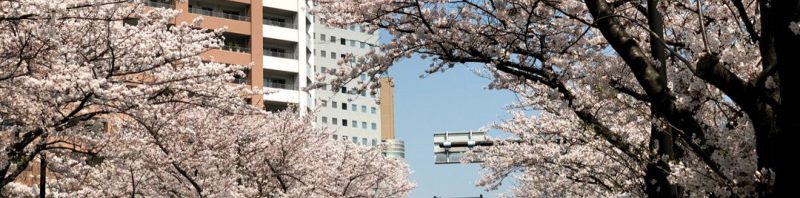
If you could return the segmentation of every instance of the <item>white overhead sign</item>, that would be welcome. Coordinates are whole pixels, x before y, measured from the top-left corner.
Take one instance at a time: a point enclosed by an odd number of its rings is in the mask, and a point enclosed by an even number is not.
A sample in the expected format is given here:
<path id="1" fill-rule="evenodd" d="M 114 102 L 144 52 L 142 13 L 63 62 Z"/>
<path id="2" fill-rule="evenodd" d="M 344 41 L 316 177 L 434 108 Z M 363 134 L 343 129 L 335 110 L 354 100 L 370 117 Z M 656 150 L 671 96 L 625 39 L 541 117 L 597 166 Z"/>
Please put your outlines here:
<path id="1" fill-rule="evenodd" d="M 468 151 L 477 146 L 491 146 L 492 142 L 487 139 L 485 131 L 463 131 L 461 132 L 447 132 L 435 133 L 433 138 L 434 144 L 435 164 L 448 164 L 459 163 L 465 152 Z M 480 159 L 469 162 L 472 163 L 480 163 Z"/>

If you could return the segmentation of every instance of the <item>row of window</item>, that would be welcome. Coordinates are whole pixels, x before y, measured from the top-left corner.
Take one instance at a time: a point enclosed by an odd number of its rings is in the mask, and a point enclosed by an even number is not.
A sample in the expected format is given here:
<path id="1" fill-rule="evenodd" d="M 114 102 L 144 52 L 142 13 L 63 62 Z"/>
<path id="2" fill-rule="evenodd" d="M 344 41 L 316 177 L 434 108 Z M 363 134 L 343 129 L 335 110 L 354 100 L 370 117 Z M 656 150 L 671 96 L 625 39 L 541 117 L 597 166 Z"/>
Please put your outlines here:
<path id="1" fill-rule="evenodd" d="M 351 104 L 350 109 L 354 112 L 358 112 L 358 105 L 356 104 Z M 320 103 L 322 107 L 328 107 L 328 101 L 326 100 L 320 100 Z M 348 110 L 348 104 L 342 101 L 341 105 L 341 109 L 344 110 Z M 330 101 L 332 102 L 330 106 L 333 108 L 338 108 L 339 106 L 337 102 L 335 101 Z M 370 107 L 370 111 L 372 115 L 377 113 L 377 107 Z M 361 110 L 362 114 L 367 112 L 367 106 L 365 105 L 361 105 Z"/>
<path id="2" fill-rule="evenodd" d="M 361 138 L 361 144 L 367 146 L 365 145 L 369 145 L 368 143 L 368 139 L 366 138 Z M 359 144 L 359 138 L 354 136 L 351 139 L 354 144 Z M 373 146 L 377 145 L 377 139 L 372 139 L 371 141 L 371 145 Z M 335 134 L 331 136 L 334 140 L 338 140 L 338 135 Z M 348 136 L 341 136 L 341 140 L 348 140 Z"/>
<path id="3" fill-rule="evenodd" d="M 362 49 L 366 49 L 368 46 L 370 50 L 374 50 L 375 46 L 375 45 L 362 41 L 358 41 L 351 39 L 342 38 L 338 38 L 338 41 L 340 45 L 347 46 L 349 42 L 350 47 L 356 47 L 356 46 L 358 42 L 358 47 Z M 337 37 L 335 36 L 329 36 L 329 37 L 325 34 L 320 34 L 319 39 L 322 43 L 323 42 L 329 41 L 331 43 L 337 43 Z M 335 57 L 335 54 L 330 57 Z"/>
<path id="4" fill-rule="evenodd" d="M 360 123 L 356 120 L 351 120 L 349 123 L 347 119 L 341 119 L 341 125 L 346 127 L 346 126 L 350 125 L 354 128 L 358 128 L 358 124 Z M 331 118 L 331 124 L 334 125 L 339 125 L 339 119 L 337 118 Z M 323 124 L 328 124 L 328 117 L 322 115 L 321 120 Z M 362 121 L 361 124 L 361 128 L 363 129 L 367 129 L 367 122 Z M 371 125 L 371 129 L 373 130 L 377 130 L 377 123 L 372 122 Z"/>
<path id="5" fill-rule="evenodd" d="M 328 74 L 328 68 L 326 67 L 320 67 L 320 73 L 324 74 Z M 362 81 L 366 81 L 366 74 L 362 73 L 359 76 L 360 80 Z M 315 67 L 315 71 L 316 73 L 316 69 Z M 332 70 L 331 72 L 333 72 Z"/>
<path id="6" fill-rule="evenodd" d="M 325 58 L 329 57 L 328 56 L 328 52 L 325 50 L 320 50 L 320 57 Z M 337 57 L 337 53 L 335 52 L 330 52 L 330 58 L 332 59 L 336 59 Z M 339 54 L 339 58 L 340 58 L 344 59 L 346 56 L 346 54 Z"/>
<path id="7" fill-rule="evenodd" d="M 363 27 L 359 25 L 354 25 L 356 24 L 349 26 L 349 30 L 354 31 L 360 30 L 360 32 L 366 32 L 366 29 L 369 27 Z M 374 33 L 368 32 L 368 34 L 372 35 Z M 365 25 L 363 26 L 367 26 L 369 25 Z"/>
<path id="8" fill-rule="evenodd" d="M 323 90 L 335 92 L 340 92 L 344 94 L 356 95 L 367 96 L 366 91 L 363 90 L 357 93 L 356 92 L 351 90 L 352 91 L 348 92 L 346 87 L 341 87 L 337 88 L 334 86 L 330 85 L 326 85 L 323 87 L 321 87 L 321 90 Z M 371 97 L 375 99 L 376 95 L 370 94 Z"/>
<path id="9" fill-rule="evenodd" d="M 351 90 L 352 91 L 348 92 L 347 87 L 341 87 L 337 88 L 331 85 L 323 85 L 325 86 L 320 89 L 325 90 L 326 90 L 334 92 L 340 92 L 346 94 L 348 94 L 366 96 L 366 91 L 363 90 L 357 93 L 356 92 Z M 327 75 L 328 69 L 325 67 L 320 67 L 320 73 L 323 74 Z M 361 81 L 366 81 L 367 79 L 366 75 L 362 73 L 359 77 Z M 375 99 L 376 95 L 370 94 L 371 97 Z M 315 71 L 316 73 L 316 69 L 315 67 Z"/>

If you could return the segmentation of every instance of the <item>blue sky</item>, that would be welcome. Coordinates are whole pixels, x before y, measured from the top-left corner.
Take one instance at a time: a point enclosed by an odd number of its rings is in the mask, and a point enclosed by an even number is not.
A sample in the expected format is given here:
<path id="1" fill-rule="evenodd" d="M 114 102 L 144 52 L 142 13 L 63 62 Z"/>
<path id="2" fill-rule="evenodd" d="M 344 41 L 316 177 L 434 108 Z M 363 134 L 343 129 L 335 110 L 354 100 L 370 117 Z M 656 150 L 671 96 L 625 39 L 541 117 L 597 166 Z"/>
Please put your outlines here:
<path id="1" fill-rule="evenodd" d="M 486 197 L 494 197 L 505 189 L 504 187 L 497 191 L 487 192 L 481 188 L 475 187 L 474 183 L 479 179 L 479 166 L 475 164 L 464 164 L 434 165 L 432 134 L 436 131 L 458 131 L 478 129 L 492 122 L 500 121 L 508 117 L 504 106 L 515 101 L 513 94 L 508 91 L 488 90 L 483 88 L 489 83 L 488 79 L 479 77 L 470 70 L 477 68 L 460 65 L 443 73 L 438 73 L 423 78 L 419 77 L 430 64 L 430 60 L 423 60 L 416 57 L 398 62 L 389 70 L 389 75 L 394 77 L 395 87 L 395 121 L 397 137 L 405 141 L 406 151 L 406 159 L 412 170 L 411 180 L 417 184 L 417 188 L 408 197 L 419 198 L 438 196 L 449 197 L 470 197 L 482 194 Z"/>

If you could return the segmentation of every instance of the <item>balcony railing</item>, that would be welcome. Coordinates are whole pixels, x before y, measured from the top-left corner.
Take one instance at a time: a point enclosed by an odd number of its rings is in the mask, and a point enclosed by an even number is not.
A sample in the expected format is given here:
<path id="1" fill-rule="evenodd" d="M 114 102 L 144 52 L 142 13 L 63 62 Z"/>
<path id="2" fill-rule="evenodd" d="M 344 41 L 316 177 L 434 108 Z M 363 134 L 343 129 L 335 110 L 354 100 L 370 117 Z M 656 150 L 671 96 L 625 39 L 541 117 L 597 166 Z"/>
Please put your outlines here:
<path id="1" fill-rule="evenodd" d="M 223 50 L 236 52 L 245 53 L 250 53 L 250 48 L 246 47 L 235 46 L 224 45 L 221 49 Z"/>
<path id="2" fill-rule="evenodd" d="M 158 0 L 152 1 L 154 0 L 147 0 L 146 2 L 145 0 L 145 5 L 150 7 L 163 8 L 167 8 L 174 9 L 175 7 L 174 3 L 170 2 L 166 2 Z"/>
<path id="3" fill-rule="evenodd" d="M 265 49 L 263 54 L 266 56 L 270 56 L 275 57 L 293 59 L 297 59 L 297 55 L 293 53 L 280 52 L 272 51 Z"/>
<path id="4" fill-rule="evenodd" d="M 205 10 L 197 8 L 190 8 L 189 10 L 191 14 L 192 13 L 210 16 L 218 17 L 235 20 L 246 21 L 250 21 L 250 18 L 247 16 L 238 15 L 234 14 L 230 14 L 222 12 Z"/>
<path id="5" fill-rule="evenodd" d="M 298 90 L 296 85 L 294 84 L 278 83 L 269 81 L 269 79 L 265 79 L 264 82 L 264 87 L 274 88 L 281 89 L 294 90 Z"/>
<path id="6" fill-rule="evenodd" d="M 296 23 L 292 23 L 280 21 L 269 19 L 263 19 L 263 24 L 273 26 L 283 27 L 286 28 L 297 29 L 297 25 Z"/>

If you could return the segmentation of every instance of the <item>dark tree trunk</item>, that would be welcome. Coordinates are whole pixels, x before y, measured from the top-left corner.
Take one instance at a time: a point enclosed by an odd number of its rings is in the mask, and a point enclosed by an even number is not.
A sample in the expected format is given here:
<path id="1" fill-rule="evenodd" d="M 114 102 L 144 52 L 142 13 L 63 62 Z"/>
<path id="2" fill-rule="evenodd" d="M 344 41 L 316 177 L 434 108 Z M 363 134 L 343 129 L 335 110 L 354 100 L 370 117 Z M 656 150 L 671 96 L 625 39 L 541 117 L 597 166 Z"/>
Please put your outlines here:
<path id="1" fill-rule="evenodd" d="M 780 129 L 777 125 L 776 117 L 776 109 L 767 105 L 763 98 L 759 98 L 752 102 L 745 101 L 736 103 L 744 110 L 747 111 L 752 107 L 754 112 L 748 112 L 754 128 L 756 139 L 756 153 L 758 157 L 757 165 L 759 170 L 775 170 L 779 159 L 778 153 L 780 146 L 777 142 Z M 759 0 L 759 5 L 761 28 L 761 35 L 759 41 L 759 49 L 762 60 L 762 70 L 766 71 L 772 67 L 776 67 L 777 61 L 775 37 L 776 15 L 770 2 L 765 0 Z M 774 188 L 767 183 L 758 183 L 755 190 L 762 196 L 768 196 L 772 194 Z M 771 75 L 774 77 L 778 80 L 778 75 Z M 756 84 L 756 88 L 764 86 Z"/>
<path id="2" fill-rule="evenodd" d="M 670 172 L 669 164 L 664 157 L 670 160 L 674 159 L 674 143 L 672 131 L 667 123 L 668 118 L 666 112 L 670 109 L 662 105 L 650 104 L 652 120 L 651 133 L 649 142 L 650 152 L 655 151 L 655 153 L 650 153 L 650 161 L 646 167 L 646 173 L 644 177 L 645 190 L 649 197 L 677 197 L 676 192 L 674 187 L 667 178 Z M 659 0 L 647 0 L 647 11 L 648 27 L 656 34 L 650 34 L 651 54 L 653 58 L 657 60 L 660 65 L 655 66 L 658 73 L 656 82 L 666 88 L 666 56 L 665 47 L 660 39 L 663 37 L 663 17 L 661 13 L 658 9 L 658 4 Z"/>
<path id="3" fill-rule="evenodd" d="M 798 74 L 798 67 L 800 67 L 800 55 L 797 54 L 800 50 L 800 37 L 789 29 L 791 22 L 800 22 L 800 3 L 796 0 L 775 0 L 770 2 L 774 9 L 771 16 L 774 21 L 772 28 L 775 34 L 775 38 L 776 64 L 779 77 L 780 91 L 780 101 L 781 105 L 777 112 L 778 124 L 780 128 L 777 138 L 777 144 L 781 146 L 777 151 L 777 166 L 775 170 L 776 177 L 775 186 L 776 197 L 783 197 L 796 196 L 800 193 L 800 189 L 792 180 L 799 178 L 798 169 L 800 166 L 796 157 L 800 156 L 800 149 L 797 142 L 800 131 L 800 120 L 793 114 L 800 112 L 800 108 L 796 91 L 800 90 L 797 85 L 800 84 L 800 80 L 792 75 Z"/>

